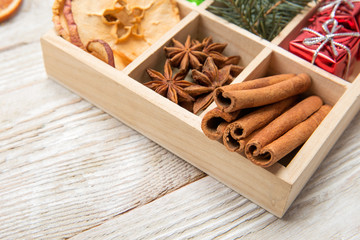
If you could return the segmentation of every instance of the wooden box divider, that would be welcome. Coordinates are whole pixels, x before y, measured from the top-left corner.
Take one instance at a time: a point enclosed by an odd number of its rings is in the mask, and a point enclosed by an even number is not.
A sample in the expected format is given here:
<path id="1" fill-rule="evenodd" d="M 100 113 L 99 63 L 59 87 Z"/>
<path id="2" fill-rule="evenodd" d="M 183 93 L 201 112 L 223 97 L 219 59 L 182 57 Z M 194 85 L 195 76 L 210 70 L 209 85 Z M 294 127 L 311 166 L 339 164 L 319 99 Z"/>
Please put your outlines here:
<path id="1" fill-rule="evenodd" d="M 295 29 L 300 29 L 305 23 L 316 7 L 312 5 L 303 14 L 298 16 L 282 31 L 280 35 L 271 42 L 262 39 L 210 13 L 205 9 L 214 2 L 207 0 L 199 8 L 187 2 L 179 0 L 178 4 L 180 9 L 181 21 L 122 71 L 113 68 L 58 36 L 52 29 L 42 37 L 41 41 L 46 72 L 50 77 L 149 138 L 246 197 L 278 217 L 282 217 L 291 204 L 360 108 L 359 96 L 360 92 L 360 74 L 350 82 L 333 75 L 288 52 L 285 47 Z M 163 47 L 168 46 L 173 38 L 185 41 L 188 34 L 199 40 L 207 36 L 212 36 L 215 41 L 228 43 L 225 55 L 238 55 L 242 57 L 240 65 L 246 66 L 244 70 L 233 82 L 240 82 L 274 74 L 287 73 L 307 73 L 312 77 L 313 83 L 311 89 L 303 96 L 315 94 L 321 97 L 324 102 L 333 106 L 332 110 L 304 145 L 278 163 L 268 168 L 262 168 L 253 164 L 242 155 L 230 152 L 219 142 L 210 140 L 203 134 L 200 126 L 202 117 L 206 112 L 215 107 L 214 102 L 202 113 L 195 115 L 144 86 L 143 83 L 150 80 L 145 71 L 148 67 L 162 71 L 165 58 Z"/>

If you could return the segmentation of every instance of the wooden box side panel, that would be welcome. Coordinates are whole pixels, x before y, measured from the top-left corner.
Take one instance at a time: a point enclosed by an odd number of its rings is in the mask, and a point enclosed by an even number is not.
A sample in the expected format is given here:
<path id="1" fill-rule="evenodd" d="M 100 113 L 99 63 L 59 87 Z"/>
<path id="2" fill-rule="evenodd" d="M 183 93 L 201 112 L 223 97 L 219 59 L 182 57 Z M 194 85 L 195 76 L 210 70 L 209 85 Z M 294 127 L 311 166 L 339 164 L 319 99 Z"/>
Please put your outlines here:
<path id="1" fill-rule="evenodd" d="M 301 190 L 319 166 L 330 150 L 360 109 L 360 76 L 358 76 L 351 87 L 344 94 L 328 115 L 314 133 L 318 137 L 309 139 L 309 140 L 303 147 L 303 155 L 307 155 L 307 159 L 302 159 L 302 156 L 297 156 L 295 160 L 291 163 L 289 165 L 287 170 L 291 173 L 289 180 L 292 186 L 291 193 L 286 208 L 288 209 Z M 321 144 L 321 148 L 314 150 L 313 145 Z M 312 161 L 306 161 L 309 156 Z"/>
<path id="2" fill-rule="evenodd" d="M 331 74 L 324 71 L 317 71 L 316 66 L 311 65 L 304 61 L 298 61 L 297 57 L 290 54 L 285 50 L 276 46 L 272 46 L 272 53 L 267 56 L 263 63 L 258 65 L 256 70 L 251 74 L 260 74 L 251 77 L 260 77 L 268 71 L 269 75 L 274 74 L 290 72 L 297 73 L 305 72 L 309 74 L 313 80 L 313 83 L 309 94 L 314 94 L 320 96 L 326 104 L 330 104 L 334 107 L 328 115 L 287 166 L 276 173 L 277 176 L 283 179 L 292 186 L 291 192 L 285 212 L 313 174 L 342 133 L 359 110 L 358 96 L 360 92 L 360 80 L 354 82 L 355 84 L 350 83 Z"/>
<path id="3" fill-rule="evenodd" d="M 96 59 L 57 36 L 52 31 L 41 39 L 46 70 L 49 75 L 70 89 L 146 136 L 163 146 L 177 155 L 230 187 L 278 217 L 283 215 L 291 186 L 266 170 L 254 165 L 249 161 L 237 154 L 229 152 L 218 142 L 209 140 L 201 131 L 200 126 L 201 119 L 197 116 L 176 105 L 115 69 Z"/>

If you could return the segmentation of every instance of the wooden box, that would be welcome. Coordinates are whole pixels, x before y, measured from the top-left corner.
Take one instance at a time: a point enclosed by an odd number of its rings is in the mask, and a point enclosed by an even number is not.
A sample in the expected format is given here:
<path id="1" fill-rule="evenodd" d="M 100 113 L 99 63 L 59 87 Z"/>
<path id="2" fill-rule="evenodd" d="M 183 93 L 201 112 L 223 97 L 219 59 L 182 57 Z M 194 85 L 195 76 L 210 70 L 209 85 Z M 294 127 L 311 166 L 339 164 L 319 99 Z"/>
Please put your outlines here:
<path id="1" fill-rule="evenodd" d="M 288 52 L 286 46 L 316 9 L 315 4 L 299 15 L 270 43 L 214 15 L 205 9 L 212 1 L 205 1 L 199 8 L 183 0 L 178 0 L 182 20 L 158 41 L 122 71 L 113 68 L 61 38 L 51 29 L 41 40 L 46 70 L 49 76 L 118 119 L 236 191 L 278 217 L 282 217 L 291 204 L 352 119 L 359 110 L 360 77 L 358 69 L 347 81 L 331 74 Z M 309 139 L 292 157 L 289 163 L 277 163 L 269 168 L 263 168 L 255 165 L 239 154 L 230 152 L 219 142 L 210 140 L 203 134 L 200 127 L 203 114 L 195 115 L 156 93 L 142 84 L 150 79 L 145 72 L 146 67 L 161 70 L 164 62 L 163 47 L 169 45 L 172 37 L 184 41 L 188 34 L 195 38 L 201 39 L 206 36 L 212 36 L 216 41 L 229 43 L 224 55 L 238 55 L 242 57 L 240 64 L 247 67 L 233 82 L 239 82 L 271 74 L 307 72 L 314 80 L 310 92 L 318 95 L 323 98 L 324 102 L 334 107 Z M 207 109 L 213 109 L 213 104 Z"/>

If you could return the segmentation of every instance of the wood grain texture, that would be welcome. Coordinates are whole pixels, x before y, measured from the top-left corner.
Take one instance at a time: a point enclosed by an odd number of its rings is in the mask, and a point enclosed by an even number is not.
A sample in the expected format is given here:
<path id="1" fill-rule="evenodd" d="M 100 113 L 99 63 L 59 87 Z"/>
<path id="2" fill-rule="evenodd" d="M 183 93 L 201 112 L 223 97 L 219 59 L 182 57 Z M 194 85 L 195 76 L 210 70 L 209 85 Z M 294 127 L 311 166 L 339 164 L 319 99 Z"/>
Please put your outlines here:
<path id="1" fill-rule="evenodd" d="M 51 81 L 45 82 L 0 95 L 1 108 L 0 121 L 1 125 L 0 138 L 0 223 L 0 238 L 57 238 L 68 237 L 78 232 L 101 223 L 105 220 L 151 201 L 203 176 L 201 172 L 160 147 L 90 104 Z M 52 226 L 61 225 L 61 231 Z M 21 103 L 18 102 L 21 95 Z"/>
<path id="2" fill-rule="evenodd" d="M 106 222 L 102 225 L 75 236 L 72 240 L 83 239 L 233 239 L 293 239 L 300 235 L 302 239 L 358 239 L 360 235 L 360 207 L 358 203 L 360 199 L 360 169 L 358 156 L 360 151 L 360 144 L 358 140 L 358 132 L 360 128 L 360 115 L 358 115 L 331 152 L 311 179 L 308 184 L 282 219 L 278 219 L 211 178 L 207 177 L 142 207 L 133 210 Z"/>
<path id="3" fill-rule="evenodd" d="M 4 51 L 0 51 L 0 94 L 16 90 L 20 88 L 44 81 L 47 79 L 43 63 L 41 49 L 39 42 L 35 42 L 30 44 L 20 45 L 15 48 Z"/>
<path id="4" fill-rule="evenodd" d="M 218 182 L 202 173 L 169 152 L 64 88 L 47 79 L 42 62 L 39 38 L 52 27 L 51 18 L 51 8 L 53 0 L 24 0 L 21 10 L 15 17 L 0 25 L 0 239 L 62 239 L 70 237 L 77 239 L 137 239 L 185 239 L 189 237 L 196 239 L 289 239 L 300 236 L 306 239 L 360 239 L 359 208 L 360 194 L 359 145 L 360 115 L 358 114 L 301 193 L 283 219 L 277 218 Z"/>

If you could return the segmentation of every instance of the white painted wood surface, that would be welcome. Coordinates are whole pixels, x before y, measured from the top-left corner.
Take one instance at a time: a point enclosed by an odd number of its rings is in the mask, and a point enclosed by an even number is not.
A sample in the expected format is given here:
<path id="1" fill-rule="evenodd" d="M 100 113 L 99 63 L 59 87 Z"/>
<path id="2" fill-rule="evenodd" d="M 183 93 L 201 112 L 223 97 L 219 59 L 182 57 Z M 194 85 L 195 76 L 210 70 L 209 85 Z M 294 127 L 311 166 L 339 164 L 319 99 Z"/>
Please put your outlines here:
<path id="1" fill-rule="evenodd" d="M 24 0 L 21 11 L 9 21 L 0 25 L 0 239 L 60 239 L 64 238 L 85 239 L 236 239 L 360 239 L 360 162 L 359 153 L 360 115 L 358 114 L 283 218 L 278 219 L 228 188 L 204 174 L 125 125 L 47 78 L 44 70 L 39 40 L 40 36 L 52 27 L 51 18 L 52 0 Z"/>

